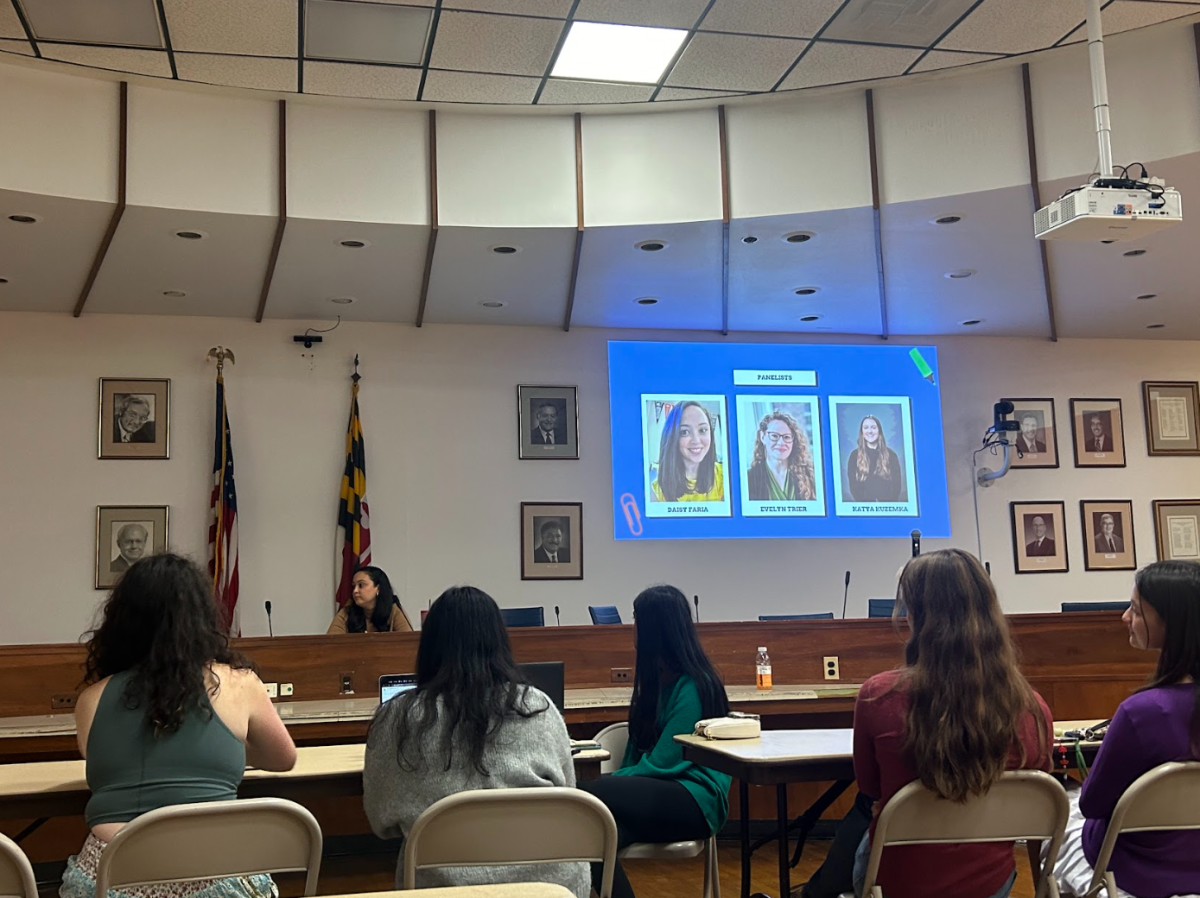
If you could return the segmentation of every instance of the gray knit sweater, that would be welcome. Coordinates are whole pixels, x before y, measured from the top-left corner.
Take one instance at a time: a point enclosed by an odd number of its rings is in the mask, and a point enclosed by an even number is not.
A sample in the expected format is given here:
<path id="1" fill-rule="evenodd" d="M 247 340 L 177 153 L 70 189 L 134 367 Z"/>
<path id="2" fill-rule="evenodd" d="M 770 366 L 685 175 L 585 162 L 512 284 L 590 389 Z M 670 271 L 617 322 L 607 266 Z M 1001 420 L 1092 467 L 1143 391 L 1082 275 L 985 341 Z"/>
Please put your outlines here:
<path id="1" fill-rule="evenodd" d="M 530 686 L 524 697 L 526 711 L 545 707 L 545 711 L 528 718 L 514 716 L 505 721 L 486 746 L 482 765 L 491 773 L 486 778 L 466 762 L 463 750 L 455 749 L 452 768 L 448 771 L 439 747 L 445 725 L 436 719 L 420 734 L 418 769 L 410 771 L 399 766 L 394 724 L 401 702 L 411 701 L 411 693 L 384 704 L 378 711 L 366 746 L 363 782 L 365 812 L 375 834 L 382 838 L 403 838 L 422 812 L 439 799 L 465 790 L 546 786 L 575 786 L 575 777 L 568 733 L 561 715 L 545 694 Z M 590 870 L 585 862 L 542 865 L 516 865 L 504 867 L 451 867 L 420 871 L 416 880 L 418 888 L 512 882 L 546 882 L 560 884 L 581 898 L 590 896 Z M 398 889 L 403 883 L 403 850 L 397 861 L 395 883 Z M 406 756 L 411 762 L 418 753 L 410 749 Z"/>

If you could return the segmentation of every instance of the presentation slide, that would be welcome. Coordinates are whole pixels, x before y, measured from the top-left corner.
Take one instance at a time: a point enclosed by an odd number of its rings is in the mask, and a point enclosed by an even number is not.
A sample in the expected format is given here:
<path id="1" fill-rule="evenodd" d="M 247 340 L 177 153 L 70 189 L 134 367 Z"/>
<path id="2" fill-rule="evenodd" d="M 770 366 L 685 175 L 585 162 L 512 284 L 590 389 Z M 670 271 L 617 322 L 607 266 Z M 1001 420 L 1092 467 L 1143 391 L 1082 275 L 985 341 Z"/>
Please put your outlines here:
<path id="1" fill-rule="evenodd" d="M 929 346 L 864 346 L 685 343 L 609 341 L 609 373 L 616 539 L 768 538 L 772 537 L 905 538 L 916 528 L 926 537 L 950 537 L 950 529 L 936 348 Z"/>

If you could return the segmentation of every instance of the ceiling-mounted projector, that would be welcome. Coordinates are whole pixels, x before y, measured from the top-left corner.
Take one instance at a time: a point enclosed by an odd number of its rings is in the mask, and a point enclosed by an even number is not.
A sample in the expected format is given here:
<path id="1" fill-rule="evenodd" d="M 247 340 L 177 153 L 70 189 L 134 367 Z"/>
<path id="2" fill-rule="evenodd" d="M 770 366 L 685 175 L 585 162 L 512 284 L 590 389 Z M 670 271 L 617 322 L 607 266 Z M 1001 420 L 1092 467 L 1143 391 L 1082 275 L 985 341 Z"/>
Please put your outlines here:
<path id="1" fill-rule="evenodd" d="M 1034 220 L 1035 236 L 1040 239 L 1123 241 L 1138 239 L 1182 220 L 1181 197 L 1177 190 L 1163 187 L 1159 181 L 1154 190 L 1103 187 L 1086 185 L 1063 196 L 1036 212 Z"/>

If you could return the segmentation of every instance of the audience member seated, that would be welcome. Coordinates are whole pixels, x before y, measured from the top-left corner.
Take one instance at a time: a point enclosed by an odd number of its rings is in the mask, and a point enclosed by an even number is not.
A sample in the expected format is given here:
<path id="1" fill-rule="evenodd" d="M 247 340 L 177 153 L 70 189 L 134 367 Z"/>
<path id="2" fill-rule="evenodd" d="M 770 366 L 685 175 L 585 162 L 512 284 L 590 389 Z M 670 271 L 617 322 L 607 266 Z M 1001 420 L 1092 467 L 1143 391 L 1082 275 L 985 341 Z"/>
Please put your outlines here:
<path id="1" fill-rule="evenodd" d="M 654 586 L 640 593 L 633 605 L 636 648 L 635 676 L 629 715 L 629 739 L 621 768 L 580 786 L 606 803 L 618 825 L 618 851 L 636 842 L 664 842 L 706 839 L 722 827 L 728 815 L 729 776 L 685 761 L 673 736 L 692 733 L 698 720 L 729 715 L 729 706 L 723 683 L 697 638 L 686 596 L 673 586 Z M 633 898 L 633 890 L 619 862 L 614 875 L 612 898 Z M 593 864 L 592 881 L 598 892 L 602 865 Z"/>
<path id="2" fill-rule="evenodd" d="M 859 839 L 851 882 L 861 896 L 875 820 L 883 806 L 902 787 L 915 779 L 946 800 L 959 801 L 986 793 L 1006 769 L 1050 769 L 1051 715 L 1046 705 L 1019 671 L 1014 646 L 989 576 L 976 558 L 961 550 L 948 548 L 911 559 L 901 575 L 897 599 L 910 629 L 902 667 L 873 676 L 863 684 L 856 703 L 854 723 L 854 764 L 861 805 L 875 799 L 868 814 L 850 815 L 838 831 L 838 842 Z M 957 898 L 1006 898 L 1016 876 L 1012 843 L 973 844 L 886 847 L 876 880 L 888 898 L 953 895 Z M 836 877 L 824 870 L 807 885 L 805 895 L 824 895 L 815 886 L 830 887 Z"/>
<path id="3" fill-rule="evenodd" d="M 191 561 L 169 553 L 137 560 L 121 578 L 102 609 L 100 625 L 88 634 L 85 687 L 77 701 L 75 715 L 79 750 L 86 760 L 86 778 L 92 793 L 84 813 L 90 833 L 79 854 L 69 859 L 60 891 L 61 898 L 94 898 L 96 868 L 102 849 L 126 823 L 147 812 L 167 805 L 235 799 L 247 763 L 266 770 L 287 771 L 296 763 L 296 749 L 250 662 L 230 648 L 207 576 Z M 191 898 L 260 898 L 279 895 L 269 875 L 256 875 L 190 883 L 136 887 L 110 893 L 121 898 L 169 898 L 185 893 Z"/>
<path id="4" fill-rule="evenodd" d="M 1121 703 L 1106 731 L 1099 751 L 1081 790 L 1071 791 L 1072 815 L 1055 870 L 1063 896 L 1082 895 L 1087 891 L 1110 818 L 1121 795 L 1138 777 L 1165 761 L 1200 760 L 1200 566 L 1189 562 L 1165 561 L 1151 564 L 1137 574 L 1130 604 L 1122 617 L 1134 648 L 1159 651 L 1158 666 L 1148 685 Z M 1129 833 L 1118 837 L 1108 866 L 1115 878 L 1122 897 L 1157 898 L 1200 893 L 1200 830 Z"/>
<path id="5" fill-rule="evenodd" d="M 352 578 L 352 601 L 337 611 L 327 631 L 327 635 L 349 633 L 372 632 L 411 632 L 412 628 L 394 592 L 386 573 L 378 567 L 365 566 L 357 569 Z"/>
<path id="6" fill-rule="evenodd" d="M 363 781 L 365 812 L 374 832 L 382 838 L 404 837 L 422 812 L 439 799 L 466 790 L 576 785 L 568 733 L 560 713 L 544 693 L 525 683 L 513 660 L 508 636 L 496 603 L 482 590 L 466 586 L 447 589 L 432 605 L 422 627 L 417 656 L 417 686 L 380 706 L 368 732 Z M 585 862 L 542 865 L 451 867 L 417 871 L 417 888 L 512 882 L 548 882 L 560 884 L 581 898 L 589 898 L 590 880 Z M 402 851 L 398 859 L 395 882 L 400 888 L 404 877 Z"/>

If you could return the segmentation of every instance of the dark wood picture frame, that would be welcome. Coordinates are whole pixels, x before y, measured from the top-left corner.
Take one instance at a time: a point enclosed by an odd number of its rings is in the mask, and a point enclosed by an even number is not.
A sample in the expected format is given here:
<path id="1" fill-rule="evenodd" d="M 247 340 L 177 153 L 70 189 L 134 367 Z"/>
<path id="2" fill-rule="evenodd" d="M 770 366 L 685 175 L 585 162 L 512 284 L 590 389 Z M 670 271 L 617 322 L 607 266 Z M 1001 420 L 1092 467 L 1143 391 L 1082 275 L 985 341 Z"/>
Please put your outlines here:
<path id="1" fill-rule="evenodd" d="M 1200 499 L 1152 500 L 1152 515 L 1154 520 L 1156 551 L 1159 560 L 1179 560 L 1200 562 Z M 1178 515 L 1167 515 L 1163 513 L 1171 508 L 1191 510 L 1192 514 Z M 1172 517 L 1180 519 L 1178 524 L 1171 522 Z"/>
<path id="2" fill-rule="evenodd" d="M 526 385 L 517 385 L 518 409 L 518 457 L 523 460 L 577 460 L 579 456 L 578 386 Z M 549 444 L 533 439 L 540 425 L 538 410 L 543 405 L 555 408 L 554 423 L 550 429 L 555 435 L 555 443 Z"/>
<path id="3" fill-rule="evenodd" d="M 1200 385 L 1196 382 L 1161 381 L 1143 381 L 1142 387 L 1144 418 L 1148 455 L 1153 456 L 1200 456 Z M 1163 437 L 1164 423 L 1171 425 L 1169 433 L 1183 435 Z"/>
<path id="4" fill-rule="evenodd" d="M 1133 515 L 1133 500 L 1097 500 L 1080 500 L 1080 509 L 1085 570 L 1137 570 Z M 1100 545 L 1105 536 L 1098 521 L 1104 515 L 1114 515 L 1114 525 L 1112 537 L 1119 550 L 1111 553 Z"/>
<path id="5" fill-rule="evenodd" d="M 1126 467 L 1126 448 L 1123 431 L 1123 416 L 1121 400 L 1117 398 L 1070 398 L 1070 404 L 1074 462 L 1075 467 L 1085 468 L 1104 467 Z M 1104 415 L 1108 418 L 1109 428 L 1108 433 L 1110 448 L 1103 450 L 1089 449 L 1089 442 L 1093 437 L 1090 424 L 1092 418 L 1100 417 L 1103 422 Z M 1104 436 L 1103 429 L 1100 436 Z"/>
<path id="6" fill-rule="evenodd" d="M 94 589 L 108 589 L 113 587 L 130 564 L 139 559 L 167 551 L 169 544 L 169 506 L 117 505 L 96 506 L 96 529 L 94 571 Z M 127 547 L 120 544 L 121 530 L 128 525 L 139 525 L 142 530 L 143 541 L 140 551 L 135 555 L 127 552 Z"/>
<path id="7" fill-rule="evenodd" d="M 1060 500 L 1046 501 L 1010 501 L 1010 521 L 1012 534 L 1015 574 L 1069 573 L 1069 553 L 1066 536 L 1065 502 Z M 1051 517 L 1051 525 L 1046 530 L 1046 535 L 1054 544 L 1054 554 L 1037 554 L 1029 548 L 1034 542 L 1026 542 L 1029 535 L 1026 519 L 1039 518 Z"/>
<path id="8" fill-rule="evenodd" d="M 170 459 L 170 378 L 100 378 L 99 385 L 97 457 L 101 459 Z M 132 424 L 124 424 L 123 409 L 132 412 Z"/>
<path id="9" fill-rule="evenodd" d="M 1012 451 L 1010 457 L 1010 467 L 1026 469 L 1047 468 L 1056 468 L 1060 466 L 1058 447 L 1058 438 L 1055 402 L 1053 398 L 1004 398 L 1000 399 L 1014 404 L 1013 420 L 1020 422 L 1024 413 L 1032 412 L 1041 415 L 1042 423 L 1041 431 L 1046 450 L 1041 453 L 1027 453 L 1022 456 L 1022 452 Z M 1020 449 L 1021 431 L 1016 431 L 1010 439 L 1013 450 Z"/>
<path id="10" fill-rule="evenodd" d="M 521 553 L 520 562 L 522 580 L 583 580 L 582 502 L 521 502 L 520 507 Z M 548 558 L 543 545 L 543 528 L 558 523 L 559 536 L 555 554 L 557 558 L 553 562 Z"/>

